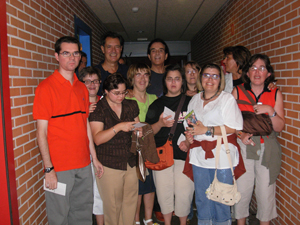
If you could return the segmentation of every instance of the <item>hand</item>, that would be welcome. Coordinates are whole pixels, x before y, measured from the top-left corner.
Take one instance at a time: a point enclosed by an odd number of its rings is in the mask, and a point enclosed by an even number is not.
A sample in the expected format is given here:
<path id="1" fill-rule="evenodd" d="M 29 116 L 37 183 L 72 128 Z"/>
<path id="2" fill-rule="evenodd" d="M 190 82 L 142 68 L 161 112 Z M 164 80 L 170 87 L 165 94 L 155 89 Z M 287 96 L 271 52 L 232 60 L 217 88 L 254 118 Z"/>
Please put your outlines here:
<path id="1" fill-rule="evenodd" d="M 115 127 L 118 126 L 121 128 L 119 129 L 125 132 L 129 132 L 133 130 L 134 130 L 135 127 L 133 125 L 139 122 L 131 121 L 133 122 L 122 122 L 116 125 Z"/>
<path id="2" fill-rule="evenodd" d="M 90 103 L 89 109 L 89 113 L 91 113 L 95 110 L 97 103 L 92 103 L 91 105 Z"/>
<path id="3" fill-rule="evenodd" d="M 257 114 L 261 114 L 268 113 L 269 115 L 273 115 L 274 111 L 275 111 L 271 106 L 262 104 L 256 104 L 258 105 L 254 105 L 253 108 L 255 113 Z"/>
<path id="4" fill-rule="evenodd" d="M 193 139 L 194 141 L 193 135 L 188 131 L 183 132 L 185 133 L 186 139 L 187 140 L 189 144 L 193 144 Z"/>
<path id="5" fill-rule="evenodd" d="M 275 81 L 270 83 L 269 82 L 268 88 L 269 90 L 273 90 L 273 89 L 277 88 L 276 82 Z"/>
<path id="6" fill-rule="evenodd" d="M 250 134 L 248 133 L 242 132 L 241 135 L 241 140 L 245 145 L 249 145 L 249 144 L 253 146 L 255 146 L 255 144 L 251 138 L 253 135 L 254 134 Z"/>
<path id="7" fill-rule="evenodd" d="M 97 158 L 93 158 L 93 164 L 96 169 L 95 174 L 98 178 L 101 178 L 104 172 L 104 170 L 103 166 L 99 161 Z"/>
<path id="8" fill-rule="evenodd" d="M 167 116 L 168 117 L 163 117 L 163 113 L 162 113 L 159 118 L 159 122 L 161 123 L 161 127 L 172 127 L 174 123 L 175 120 L 173 119 L 169 120 L 170 117 L 171 119 L 171 115 Z"/>
<path id="9" fill-rule="evenodd" d="M 136 136 L 136 131 L 139 131 L 139 137 L 138 135 L 139 138 L 143 136 L 143 134 L 142 127 L 138 127 L 140 128 L 135 128 L 134 133 Z"/>
<path id="10" fill-rule="evenodd" d="M 207 126 L 206 128 L 201 121 L 197 121 L 195 125 L 194 123 L 189 123 L 189 126 L 192 126 L 190 127 L 185 128 L 188 130 L 186 131 L 188 131 L 193 135 L 198 135 L 205 134 L 207 130 Z"/>
<path id="11" fill-rule="evenodd" d="M 129 92 L 127 94 L 126 97 L 131 98 L 135 97 L 132 89 L 128 89 L 127 91 Z"/>
<path id="12" fill-rule="evenodd" d="M 179 147 L 182 151 L 187 152 L 189 148 L 190 144 L 189 141 L 185 140 L 186 141 L 182 141 L 179 145 Z"/>
<path id="13" fill-rule="evenodd" d="M 45 173 L 45 184 L 46 188 L 50 188 L 48 189 L 53 190 L 57 188 L 57 181 L 58 183 L 56 172 L 53 170 L 55 169 L 51 170 L 49 173 Z"/>

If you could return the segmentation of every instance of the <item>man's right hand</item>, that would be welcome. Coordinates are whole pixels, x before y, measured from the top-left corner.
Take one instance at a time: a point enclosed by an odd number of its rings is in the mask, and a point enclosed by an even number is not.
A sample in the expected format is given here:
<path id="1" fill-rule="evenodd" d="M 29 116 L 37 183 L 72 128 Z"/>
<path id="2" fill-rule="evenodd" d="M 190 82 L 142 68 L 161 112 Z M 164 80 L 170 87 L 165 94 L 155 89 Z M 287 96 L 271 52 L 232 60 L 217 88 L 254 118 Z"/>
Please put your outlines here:
<path id="1" fill-rule="evenodd" d="M 56 172 L 53 170 L 48 173 L 45 173 L 45 184 L 46 188 L 50 188 L 48 189 L 53 190 L 57 188 L 57 181 L 58 183 Z"/>

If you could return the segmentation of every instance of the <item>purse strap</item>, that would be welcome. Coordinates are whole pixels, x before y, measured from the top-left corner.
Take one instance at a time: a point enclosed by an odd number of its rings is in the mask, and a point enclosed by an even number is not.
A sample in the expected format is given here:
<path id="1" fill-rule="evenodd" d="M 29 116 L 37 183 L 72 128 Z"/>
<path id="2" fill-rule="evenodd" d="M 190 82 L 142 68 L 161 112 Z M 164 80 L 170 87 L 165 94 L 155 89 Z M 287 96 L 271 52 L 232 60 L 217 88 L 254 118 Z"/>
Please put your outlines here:
<path id="1" fill-rule="evenodd" d="M 174 123 L 170 131 L 168 140 L 170 140 L 171 141 L 175 132 L 175 131 L 179 117 L 180 112 L 184 103 L 186 96 L 185 94 L 182 94 L 179 104 L 176 111 L 174 119 L 175 119 Z"/>
<path id="2" fill-rule="evenodd" d="M 215 161 L 216 165 L 215 176 L 216 179 L 217 173 L 217 169 L 218 167 L 220 154 L 221 146 L 222 137 L 223 137 L 223 140 L 226 151 L 226 153 L 229 163 L 231 169 L 234 182 L 234 183 L 236 182 L 233 169 L 232 163 L 230 155 L 230 151 L 228 143 L 227 135 L 226 134 L 226 130 L 224 126 L 225 125 L 220 126 L 222 135 L 223 136 L 218 136 L 217 141 L 216 154 Z"/>
<path id="3" fill-rule="evenodd" d="M 253 105 L 257 104 L 256 103 L 254 99 L 253 99 L 249 93 L 242 84 L 241 84 L 236 87 L 239 87 L 241 90 L 246 96 L 251 103 Z M 248 101 L 247 103 L 245 103 L 245 101 L 237 99 L 237 103 L 244 104 L 248 104 L 249 105 Z"/>

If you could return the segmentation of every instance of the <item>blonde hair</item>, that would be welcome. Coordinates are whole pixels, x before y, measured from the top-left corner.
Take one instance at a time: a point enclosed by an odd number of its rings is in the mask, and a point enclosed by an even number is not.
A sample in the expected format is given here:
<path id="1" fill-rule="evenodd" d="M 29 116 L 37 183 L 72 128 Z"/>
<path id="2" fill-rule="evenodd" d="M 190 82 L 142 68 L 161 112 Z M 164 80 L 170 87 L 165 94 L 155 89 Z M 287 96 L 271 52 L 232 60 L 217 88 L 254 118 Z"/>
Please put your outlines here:
<path id="1" fill-rule="evenodd" d="M 127 73 L 128 84 L 132 87 L 134 84 L 133 79 L 134 81 L 134 76 L 140 71 L 141 71 L 145 72 L 144 71 L 149 74 L 149 81 L 151 77 L 151 70 L 149 66 L 147 64 L 143 63 L 137 63 L 130 65 L 130 66 Z M 148 86 L 150 85 L 150 81 L 148 85 Z"/>

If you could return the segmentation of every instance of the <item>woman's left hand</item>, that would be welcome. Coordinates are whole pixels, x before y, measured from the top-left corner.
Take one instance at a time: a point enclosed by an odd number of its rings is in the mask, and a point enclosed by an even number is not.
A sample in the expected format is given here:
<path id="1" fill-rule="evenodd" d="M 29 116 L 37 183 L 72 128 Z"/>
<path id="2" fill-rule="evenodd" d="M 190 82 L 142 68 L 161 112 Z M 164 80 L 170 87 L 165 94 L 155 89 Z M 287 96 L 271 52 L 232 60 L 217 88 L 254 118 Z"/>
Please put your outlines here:
<path id="1" fill-rule="evenodd" d="M 268 113 L 269 115 L 273 115 L 273 114 L 275 110 L 269 105 L 261 104 L 257 104 L 253 106 L 254 112 L 257 114 L 261 114 Z"/>
<path id="2" fill-rule="evenodd" d="M 192 123 L 188 124 L 192 126 L 193 127 L 187 127 L 187 132 L 188 130 L 190 134 L 194 135 L 198 135 L 205 134 L 207 130 L 207 127 L 204 126 L 201 121 L 198 120 L 196 123 L 196 124 Z"/>
<path id="3" fill-rule="evenodd" d="M 179 145 L 179 147 L 182 151 L 187 152 L 189 148 L 190 144 L 187 140 L 182 141 Z"/>
<path id="4" fill-rule="evenodd" d="M 268 89 L 271 90 L 272 90 L 276 88 L 277 86 L 275 81 L 270 83 L 269 82 Z"/>

